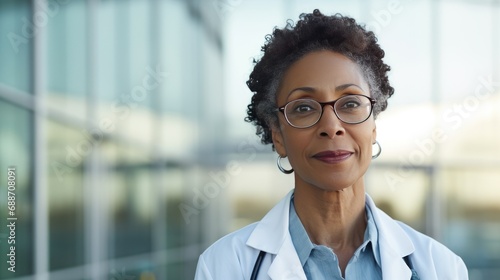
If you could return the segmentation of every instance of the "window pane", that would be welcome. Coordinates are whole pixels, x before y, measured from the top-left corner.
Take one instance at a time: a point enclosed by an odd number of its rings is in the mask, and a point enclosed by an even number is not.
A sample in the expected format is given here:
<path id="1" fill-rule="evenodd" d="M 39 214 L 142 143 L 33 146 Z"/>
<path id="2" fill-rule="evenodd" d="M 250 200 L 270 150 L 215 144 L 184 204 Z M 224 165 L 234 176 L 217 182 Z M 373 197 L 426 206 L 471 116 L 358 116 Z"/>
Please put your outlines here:
<path id="1" fill-rule="evenodd" d="M 87 78 L 86 79 L 87 63 L 87 48 L 86 10 L 86 5 L 85 1 L 58 1 L 52 0 L 48 2 L 57 10 L 48 22 L 46 30 L 47 36 L 47 45 L 46 49 L 47 53 L 47 96 L 49 100 L 47 103 L 49 107 L 82 118 L 85 114 L 85 102 Z"/>
<path id="2" fill-rule="evenodd" d="M 425 215 L 432 213 L 427 213 L 425 208 L 427 199 L 430 180 L 430 174 L 426 172 L 425 168 L 404 167 L 396 164 L 380 165 L 374 162 L 367 175 L 367 191 L 375 201 L 376 205 L 394 219 L 403 221 L 417 230 L 424 232 L 427 230 L 425 226 Z"/>
<path id="3" fill-rule="evenodd" d="M 164 189 L 163 202 L 166 206 L 166 221 L 168 221 L 166 239 L 166 244 L 167 248 L 178 248 L 182 246 L 190 245 L 190 240 L 187 240 L 186 229 L 187 223 L 180 211 L 180 206 L 183 201 L 183 189 L 187 189 L 186 182 L 187 171 L 180 167 L 170 167 L 162 173 L 166 185 Z M 194 223 L 197 217 L 193 217 Z"/>
<path id="4" fill-rule="evenodd" d="M 492 75 L 493 57 L 494 46 L 492 33 L 493 23 L 491 10 L 496 7 L 484 4 L 480 5 L 459 1 L 441 1 L 441 5 L 439 17 L 440 31 L 440 72 L 441 95 L 448 100 L 460 100 L 462 97 L 474 95 L 478 85 L 481 85 L 480 78 L 488 77 Z M 464 34 L 467 34 L 467 39 L 464 39 Z"/>
<path id="5" fill-rule="evenodd" d="M 445 243 L 464 259 L 470 271 L 471 279 L 500 279 L 500 237 L 500 204 L 500 193 L 497 188 L 500 181 L 499 167 L 490 166 L 478 168 L 466 167 L 447 168 L 443 173 L 447 199 L 446 212 L 448 224 L 444 228 Z"/>
<path id="6" fill-rule="evenodd" d="M 152 201 L 155 197 L 152 191 L 152 174 L 149 160 L 145 155 L 148 151 L 140 150 L 135 146 L 118 144 L 113 146 L 114 154 L 108 163 L 110 173 L 107 174 L 108 181 L 109 209 L 112 220 L 111 222 L 110 241 L 110 257 L 114 258 L 134 255 L 150 252 L 152 243 L 151 236 L 151 226 L 154 210 Z"/>
<path id="7" fill-rule="evenodd" d="M 49 120 L 47 123 L 47 158 L 48 174 L 47 178 L 49 214 L 49 231 L 50 269 L 54 270 L 83 264 L 84 249 L 83 243 L 83 163 L 85 159 L 86 151 L 88 142 L 84 135 L 77 130 Z"/>
<path id="8" fill-rule="evenodd" d="M 33 38 L 36 33 L 30 14 L 31 10 L 30 5 L 31 1 L 27 0 L 2 0 L 0 3 L 0 33 L 2 36 L 2 40 L 0 40 L 0 82 L 17 89 L 27 92 L 31 92 L 31 62 L 32 60 L 31 49 Z"/>
<path id="9" fill-rule="evenodd" d="M 33 200 L 32 196 L 33 184 L 33 160 L 32 156 L 33 152 L 32 141 L 32 114 L 28 111 L 22 109 L 0 100 L 0 151 L 0 219 L 1 223 L 0 234 L 0 263 L 1 261 L 0 279 L 6 279 L 14 276 L 30 275 L 33 271 L 33 257 L 34 253 L 33 234 Z M 15 194 L 9 196 L 15 197 L 14 219 L 15 228 L 10 229 L 6 226 L 8 209 L 8 191 L 12 191 Z M 11 259 L 6 255 L 11 253 L 10 246 L 15 246 L 15 274 L 6 269 L 11 266 L 6 263 Z M 15 188 L 7 189 L 8 183 L 8 178 L 7 174 L 8 168 L 15 168 Z M 7 240 L 13 233 L 16 239 L 9 239 L 9 241 L 15 240 L 15 244 L 13 243 L 9 244 Z"/>

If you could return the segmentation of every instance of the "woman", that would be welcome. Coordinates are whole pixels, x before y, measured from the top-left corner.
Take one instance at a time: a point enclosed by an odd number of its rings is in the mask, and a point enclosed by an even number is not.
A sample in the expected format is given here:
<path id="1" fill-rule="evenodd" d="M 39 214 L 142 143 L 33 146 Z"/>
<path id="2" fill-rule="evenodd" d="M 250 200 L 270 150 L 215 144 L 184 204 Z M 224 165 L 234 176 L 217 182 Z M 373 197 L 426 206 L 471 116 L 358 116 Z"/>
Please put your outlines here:
<path id="1" fill-rule="evenodd" d="M 285 173 L 293 173 L 296 187 L 260 221 L 224 237 L 215 243 L 200 256 L 195 279 L 414 279 L 468 279 L 467 270 L 461 258 L 436 241 L 391 218 L 376 207 L 372 199 L 366 194 L 363 177 L 372 159 L 377 157 L 381 150 L 377 140 L 375 117 L 387 107 L 387 99 L 394 93 L 386 75 L 390 68 L 382 60 L 384 54 L 372 32 L 368 32 L 351 18 L 339 15 L 325 16 L 318 9 L 311 14 L 302 14 L 295 27 L 288 23 L 284 29 L 275 29 L 262 49 L 265 54 L 256 64 L 247 84 L 254 93 L 248 112 L 247 120 L 255 124 L 263 143 L 272 144 L 278 155 L 278 168 Z M 281 159 L 287 157 L 293 169 L 287 170 L 281 166 Z"/>

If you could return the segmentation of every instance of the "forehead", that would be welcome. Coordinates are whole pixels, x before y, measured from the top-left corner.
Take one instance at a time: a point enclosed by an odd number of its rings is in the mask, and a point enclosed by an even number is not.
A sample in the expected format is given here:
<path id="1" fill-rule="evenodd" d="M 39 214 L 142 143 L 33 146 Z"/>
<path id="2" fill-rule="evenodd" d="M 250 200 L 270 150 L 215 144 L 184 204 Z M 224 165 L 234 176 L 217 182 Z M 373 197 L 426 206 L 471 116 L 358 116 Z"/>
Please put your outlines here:
<path id="1" fill-rule="evenodd" d="M 311 87 L 327 91 L 332 90 L 339 85 L 348 84 L 354 84 L 360 86 L 367 94 L 369 91 L 368 86 L 365 80 L 361 69 L 357 64 L 345 56 L 341 54 L 331 51 L 323 50 L 309 53 L 305 55 L 289 67 L 285 73 L 281 84 L 281 88 L 280 92 L 288 92 L 296 88 L 303 87 Z"/>

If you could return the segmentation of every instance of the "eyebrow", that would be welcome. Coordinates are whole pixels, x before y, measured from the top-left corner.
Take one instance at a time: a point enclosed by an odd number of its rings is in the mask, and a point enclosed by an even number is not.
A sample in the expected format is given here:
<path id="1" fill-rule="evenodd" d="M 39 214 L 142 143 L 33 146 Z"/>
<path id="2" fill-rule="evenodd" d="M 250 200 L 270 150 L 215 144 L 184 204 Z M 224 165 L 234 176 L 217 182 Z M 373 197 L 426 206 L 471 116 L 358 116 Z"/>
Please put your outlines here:
<path id="1" fill-rule="evenodd" d="M 292 90 L 288 93 L 288 97 L 289 96 L 294 92 L 299 90 L 307 92 L 312 93 L 316 91 L 316 89 L 312 87 L 300 87 Z M 335 91 L 341 91 L 352 86 L 354 86 L 358 88 L 364 92 L 362 88 L 359 86 L 355 84 L 342 84 L 344 85 L 340 85 L 335 88 Z"/>

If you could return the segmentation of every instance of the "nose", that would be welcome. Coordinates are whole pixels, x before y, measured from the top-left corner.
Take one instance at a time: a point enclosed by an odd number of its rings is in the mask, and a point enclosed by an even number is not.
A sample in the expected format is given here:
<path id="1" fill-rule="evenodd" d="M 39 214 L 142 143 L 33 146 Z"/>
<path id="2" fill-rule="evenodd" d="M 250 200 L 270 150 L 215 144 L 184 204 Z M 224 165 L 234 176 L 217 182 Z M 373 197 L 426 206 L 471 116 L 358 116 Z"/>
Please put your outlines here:
<path id="1" fill-rule="evenodd" d="M 323 107 L 323 113 L 317 125 L 318 127 L 318 133 L 320 137 L 334 138 L 334 137 L 343 135 L 345 134 L 345 130 L 342 123 L 335 113 L 333 108 L 330 104 Z"/>

